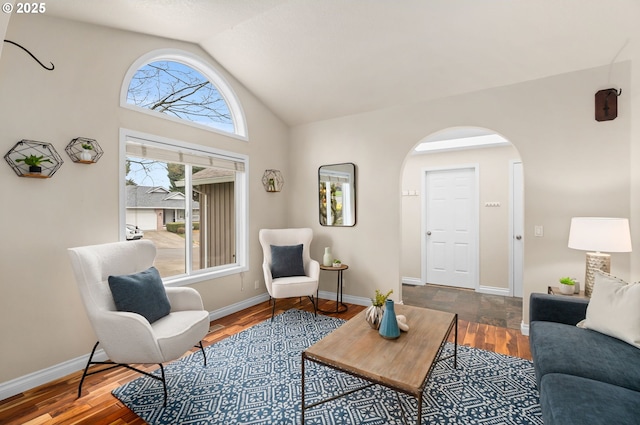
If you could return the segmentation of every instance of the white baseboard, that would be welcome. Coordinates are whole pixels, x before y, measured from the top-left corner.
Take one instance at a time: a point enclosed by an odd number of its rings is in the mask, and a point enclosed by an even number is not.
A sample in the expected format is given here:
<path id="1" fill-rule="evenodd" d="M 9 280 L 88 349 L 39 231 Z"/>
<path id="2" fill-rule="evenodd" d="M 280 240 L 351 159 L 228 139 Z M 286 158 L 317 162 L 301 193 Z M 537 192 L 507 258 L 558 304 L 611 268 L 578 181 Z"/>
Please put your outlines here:
<path id="1" fill-rule="evenodd" d="M 488 286 L 484 286 L 480 285 L 475 291 L 481 293 L 493 295 L 506 296 L 510 296 L 510 292 L 508 288 L 501 288 Z M 426 286 L 419 278 L 407 277 L 402 277 L 401 280 L 402 284 L 417 286 Z"/>
<path id="2" fill-rule="evenodd" d="M 7 398 L 55 380 L 84 369 L 89 358 L 89 354 L 87 354 L 29 374 L 6 382 L 0 383 L 0 401 Z M 265 293 L 254 297 L 209 313 L 210 320 L 215 320 L 228 315 L 260 303 L 269 299 L 269 295 Z M 94 360 L 99 361 L 107 360 L 107 356 L 103 350 L 99 348 L 94 355 Z"/>
<path id="3" fill-rule="evenodd" d="M 371 305 L 371 298 L 353 296 L 347 295 L 343 295 L 343 302 L 354 304 L 358 305 L 367 306 Z M 319 291 L 318 296 L 320 298 L 330 300 L 336 300 L 336 292 L 326 291 Z"/>
<path id="4" fill-rule="evenodd" d="M 45 384 L 73 373 L 84 369 L 89 358 L 89 354 L 87 354 L 58 364 L 0 384 L 0 401 L 7 398 L 39 386 Z M 104 350 L 100 349 L 95 352 L 94 361 L 103 361 L 108 360 Z"/>
<path id="5" fill-rule="evenodd" d="M 425 284 L 418 278 L 406 277 L 402 277 L 401 279 L 401 283 L 404 284 L 418 286 L 424 286 Z"/>
<path id="6" fill-rule="evenodd" d="M 264 293 L 259 295 L 225 307 L 210 312 L 209 317 L 210 321 L 216 320 L 231 314 L 253 306 L 265 301 L 269 300 L 269 293 Z"/>
<path id="7" fill-rule="evenodd" d="M 529 336 L 529 325 L 524 323 L 522 320 L 521 325 L 521 333 L 526 336 Z"/>

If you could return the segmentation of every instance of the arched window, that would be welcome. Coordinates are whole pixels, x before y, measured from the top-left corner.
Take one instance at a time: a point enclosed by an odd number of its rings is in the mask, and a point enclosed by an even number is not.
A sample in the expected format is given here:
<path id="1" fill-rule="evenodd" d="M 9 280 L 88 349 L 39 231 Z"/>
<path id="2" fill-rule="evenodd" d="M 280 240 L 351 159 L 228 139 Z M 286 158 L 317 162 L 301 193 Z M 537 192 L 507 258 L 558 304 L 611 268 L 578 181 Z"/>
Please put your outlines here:
<path id="1" fill-rule="evenodd" d="M 149 53 L 136 61 L 130 68 L 125 78 L 121 94 L 121 106 L 199 127 L 233 135 L 246 140 L 246 123 L 239 103 L 233 91 L 221 75 L 212 67 L 199 58 L 189 53 L 172 50 L 162 50 Z"/>

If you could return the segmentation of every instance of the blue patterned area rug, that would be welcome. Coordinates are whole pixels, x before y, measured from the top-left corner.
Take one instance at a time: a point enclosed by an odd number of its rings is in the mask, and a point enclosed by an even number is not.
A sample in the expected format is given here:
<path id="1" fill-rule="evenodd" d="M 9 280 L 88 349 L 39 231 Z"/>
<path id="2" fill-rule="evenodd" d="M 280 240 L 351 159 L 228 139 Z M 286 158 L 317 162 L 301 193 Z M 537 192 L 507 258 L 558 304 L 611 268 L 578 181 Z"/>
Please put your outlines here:
<path id="1" fill-rule="evenodd" d="M 342 324 L 343 320 L 296 310 L 290 310 L 269 321 L 263 322 L 206 348 L 208 365 L 204 368 L 201 353 L 197 352 L 165 366 L 169 394 L 167 406 L 163 407 L 162 383 L 147 377 L 140 377 L 114 390 L 113 394 L 144 420 L 153 425 L 178 424 L 265 425 L 300 424 L 301 384 L 301 352 Z M 425 391 L 422 424 L 543 424 L 532 363 L 525 360 L 463 346 L 458 347 L 458 369 L 453 369 L 452 359 L 438 363 Z M 416 413 L 415 398 L 396 393 L 381 386 L 373 386 L 306 411 L 304 423 L 316 425 L 399 425 L 403 423 L 400 402 L 410 416 Z M 361 380 L 311 362 L 306 362 L 307 404 L 361 385 Z M 452 344 L 444 349 L 451 353 Z M 408 423 L 415 423 L 411 416 Z"/>

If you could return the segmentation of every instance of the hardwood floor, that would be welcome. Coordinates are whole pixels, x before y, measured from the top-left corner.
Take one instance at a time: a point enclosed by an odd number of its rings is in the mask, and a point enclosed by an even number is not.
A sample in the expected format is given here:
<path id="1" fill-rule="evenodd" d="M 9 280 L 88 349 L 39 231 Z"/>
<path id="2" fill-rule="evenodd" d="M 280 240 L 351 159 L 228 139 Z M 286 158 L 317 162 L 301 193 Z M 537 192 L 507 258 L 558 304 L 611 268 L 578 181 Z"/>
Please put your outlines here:
<path id="1" fill-rule="evenodd" d="M 123 368 L 119 368 L 85 378 L 82 398 L 76 398 L 81 372 L 78 372 L 0 402 L 0 424 L 20 424 L 37 425 L 42 424 L 90 424 L 94 425 L 111 424 L 144 424 L 144 422 L 112 395 L 110 391 L 141 375 Z M 527 359 L 531 359 L 528 338 L 516 330 L 459 320 L 458 342 L 460 344 Z M 270 318 L 272 308 L 267 301 L 260 304 L 212 322 L 212 330 L 204 340 L 205 345 L 209 345 Z M 306 298 L 300 306 L 298 299 L 278 300 L 276 314 L 291 308 L 301 308 L 308 311 L 314 311 L 312 306 Z M 348 320 L 366 307 L 349 304 L 348 312 L 330 315 Z M 333 304 L 327 300 L 320 300 L 320 308 L 329 310 Z M 158 365 L 151 365 L 145 370 L 154 370 Z"/>

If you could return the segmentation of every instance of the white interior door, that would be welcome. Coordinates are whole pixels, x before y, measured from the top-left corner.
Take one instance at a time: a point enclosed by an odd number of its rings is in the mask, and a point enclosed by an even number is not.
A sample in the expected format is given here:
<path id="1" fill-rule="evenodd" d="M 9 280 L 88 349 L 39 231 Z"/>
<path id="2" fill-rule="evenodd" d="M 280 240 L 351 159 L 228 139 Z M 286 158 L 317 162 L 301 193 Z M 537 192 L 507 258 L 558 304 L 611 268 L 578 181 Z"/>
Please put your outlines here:
<path id="1" fill-rule="evenodd" d="M 511 203 L 512 207 L 511 222 L 512 231 L 511 236 L 510 286 L 514 297 L 523 297 L 523 272 L 524 250 L 524 198 L 523 193 L 524 187 L 522 162 L 514 161 L 511 168 Z"/>
<path id="2" fill-rule="evenodd" d="M 429 171 L 425 171 L 425 181 L 424 229 L 423 272 L 427 283 L 475 289 L 477 280 L 477 213 L 476 190 L 476 168 L 453 169 Z"/>

